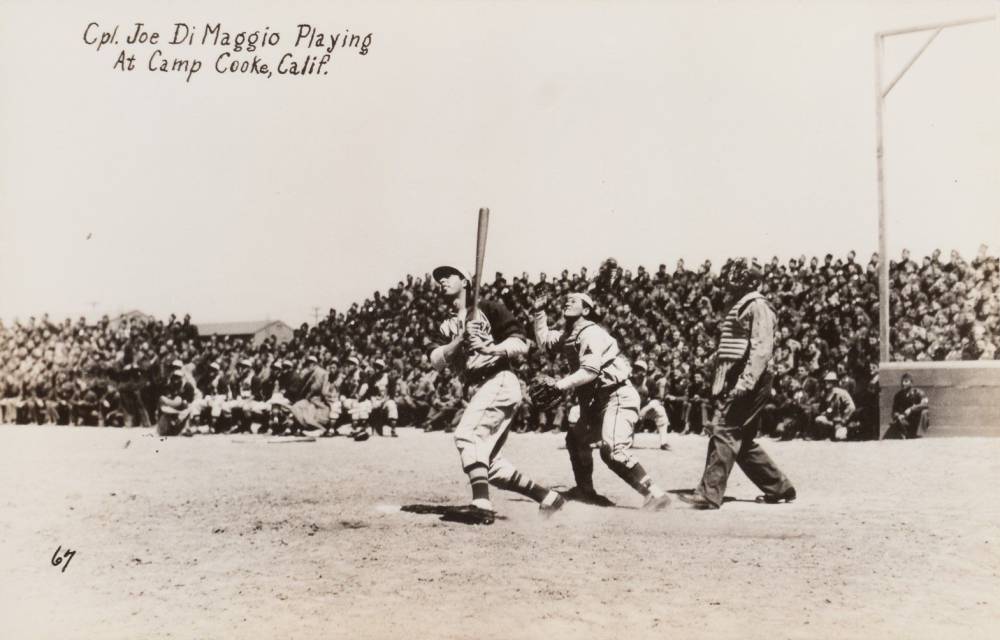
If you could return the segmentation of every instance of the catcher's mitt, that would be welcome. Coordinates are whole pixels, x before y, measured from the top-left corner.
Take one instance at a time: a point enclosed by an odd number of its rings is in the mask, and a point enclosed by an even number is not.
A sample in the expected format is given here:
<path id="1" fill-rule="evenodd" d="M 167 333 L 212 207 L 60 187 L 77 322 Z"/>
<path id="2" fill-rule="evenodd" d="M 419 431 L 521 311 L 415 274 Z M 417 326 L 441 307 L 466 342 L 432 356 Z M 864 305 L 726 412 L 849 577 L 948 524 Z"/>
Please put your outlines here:
<path id="1" fill-rule="evenodd" d="M 547 410 L 553 408 L 561 402 L 563 397 L 562 391 L 555 387 L 556 380 L 549 376 L 536 376 L 529 385 L 528 390 L 529 397 L 533 405 L 542 410 Z"/>

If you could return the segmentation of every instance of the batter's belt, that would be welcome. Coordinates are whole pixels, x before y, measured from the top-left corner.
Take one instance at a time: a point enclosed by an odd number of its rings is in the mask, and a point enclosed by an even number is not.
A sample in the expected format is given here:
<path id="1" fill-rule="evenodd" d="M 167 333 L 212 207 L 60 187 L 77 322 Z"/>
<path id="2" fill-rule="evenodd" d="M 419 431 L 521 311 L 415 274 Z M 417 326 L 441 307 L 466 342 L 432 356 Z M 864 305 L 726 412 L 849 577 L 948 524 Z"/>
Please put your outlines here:
<path id="1" fill-rule="evenodd" d="M 512 371 L 508 360 L 498 360 L 491 364 L 474 370 L 467 370 L 463 376 L 463 381 L 467 387 L 473 387 L 481 385 L 502 371 Z"/>

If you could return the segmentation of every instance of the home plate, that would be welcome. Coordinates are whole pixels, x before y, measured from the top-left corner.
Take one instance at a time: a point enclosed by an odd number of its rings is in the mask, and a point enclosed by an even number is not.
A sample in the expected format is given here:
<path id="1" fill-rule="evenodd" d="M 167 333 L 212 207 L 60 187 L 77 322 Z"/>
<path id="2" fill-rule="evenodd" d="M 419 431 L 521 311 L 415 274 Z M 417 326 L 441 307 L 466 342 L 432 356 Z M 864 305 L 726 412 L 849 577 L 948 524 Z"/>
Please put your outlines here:
<path id="1" fill-rule="evenodd" d="M 297 436 L 295 437 L 290 436 L 286 437 L 273 437 L 265 439 L 258 437 L 241 437 L 231 438 L 230 441 L 234 443 L 256 443 L 279 444 L 288 443 L 315 442 L 317 438 L 310 436 Z"/>

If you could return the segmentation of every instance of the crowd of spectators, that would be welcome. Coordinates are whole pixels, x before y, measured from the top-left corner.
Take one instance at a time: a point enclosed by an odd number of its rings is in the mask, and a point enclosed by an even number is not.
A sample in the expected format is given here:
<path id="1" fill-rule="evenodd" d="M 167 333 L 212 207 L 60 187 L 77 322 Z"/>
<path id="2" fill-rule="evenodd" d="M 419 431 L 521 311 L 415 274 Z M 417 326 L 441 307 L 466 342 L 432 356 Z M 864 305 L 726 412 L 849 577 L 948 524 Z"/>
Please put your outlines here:
<path id="1" fill-rule="evenodd" d="M 200 337 L 190 318 L 146 319 L 53 322 L 46 316 L 0 326 L 0 421 L 45 424 L 149 425 L 156 422 L 173 377 L 181 370 L 195 395 L 219 398 L 217 404 L 205 403 L 191 420 L 215 430 L 246 429 L 252 423 L 283 422 L 269 415 L 266 404 L 276 396 L 289 405 L 317 391 L 317 371 L 322 371 L 323 397 L 330 401 L 330 422 L 368 420 L 363 403 L 385 408 L 389 398 L 400 425 L 449 430 L 461 410 L 465 391 L 452 375 L 438 376 L 427 359 L 441 321 L 451 313 L 430 276 L 408 276 L 393 287 L 343 311 L 333 310 L 315 325 L 302 324 L 287 343 L 269 338 L 259 344 L 218 336 Z M 762 290 L 778 315 L 779 332 L 772 364 L 776 374 L 775 394 L 763 417 L 762 431 L 775 437 L 797 438 L 864 437 L 873 433 L 878 411 L 878 255 L 861 264 L 852 250 L 844 258 L 802 256 L 783 263 L 776 257 L 763 264 Z M 634 273 L 608 258 L 592 275 L 587 269 L 531 279 L 526 272 L 509 279 L 501 272 L 483 286 L 483 296 L 501 300 L 527 327 L 531 301 L 542 294 L 554 301 L 567 292 L 586 291 L 598 304 L 603 323 L 633 362 L 643 361 L 635 377 L 646 399 L 662 402 L 672 431 L 700 433 L 712 415 L 705 382 L 725 304 L 713 265 L 707 260 L 691 270 L 679 259 L 671 272 L 663 263 L 654 272 L 639 266 Z M 1000 338 L 1000 262 L 983 248 L 970 263 L 955 252 L 943 263 L 939 250 L 916 263 L 905 249 L 900 261 L 890 263 L 891 351 L 894 361 L 996 359 Z M 526 403 L 519 408 L 514 430 L 564 429 L 572 418 L 570 405 L 541 413 Z M 560 374 L 566 363 L 546 361 L 533 352 L 519 365 L 522 381 L 540 373 Z M 550 324 L 558 322 L 557 305 L 552 304 Z"/>

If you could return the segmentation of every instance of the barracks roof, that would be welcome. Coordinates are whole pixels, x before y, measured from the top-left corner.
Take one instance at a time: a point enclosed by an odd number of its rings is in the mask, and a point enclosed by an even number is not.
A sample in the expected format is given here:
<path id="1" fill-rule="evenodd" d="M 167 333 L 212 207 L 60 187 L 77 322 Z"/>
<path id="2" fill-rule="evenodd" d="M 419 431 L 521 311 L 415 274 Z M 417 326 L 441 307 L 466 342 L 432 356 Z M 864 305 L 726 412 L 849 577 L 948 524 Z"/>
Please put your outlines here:
<path id="1" fill-rule="evenodd" d="M 215 323 L 201 323 L 196 325 L 198 332 L 200 336 L 222 335 L 245 336 L 250 336 L 269 328 L 291 331 L 291 327 L 279 320 L 270 320 L 266 321 L 237 322 Z"/>

